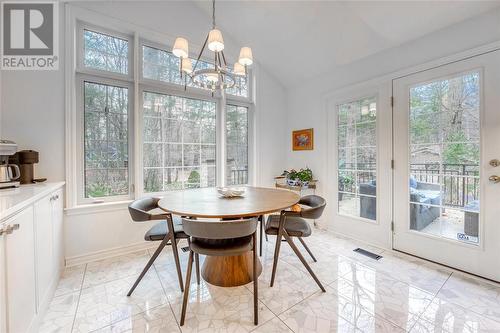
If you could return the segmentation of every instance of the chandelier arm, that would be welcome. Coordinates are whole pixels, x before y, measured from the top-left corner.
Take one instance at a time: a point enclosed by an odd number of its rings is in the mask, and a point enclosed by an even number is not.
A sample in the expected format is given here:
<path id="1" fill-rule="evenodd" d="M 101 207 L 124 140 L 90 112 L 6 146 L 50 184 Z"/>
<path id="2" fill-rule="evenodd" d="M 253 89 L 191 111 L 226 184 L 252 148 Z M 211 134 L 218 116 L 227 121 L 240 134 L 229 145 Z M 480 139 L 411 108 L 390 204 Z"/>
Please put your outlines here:
<path id="1" fill-rule="evenodd" d="M 202 54 L 206 46 L 208 39 L 209 35 L 207 33 L 207 36 L 202 47 L 196 60 L 196 62 L 194 66 L 192 71 L 194 72 L 195 71 L 200 60 Z"/>
<path id="2" fill-rule="evenodd" d="M 227 67 L 227 64 L 225 56 L 223 51 L 221 51 L 223 61 L 225 66 Z"/>
<path id="3" fill-rule="evenodd" d="M 218 53 L 218 58 L 219 68 L 220 68 L 224 67 L 222 65 L 221 57 L 220 53 L 222 52 L 218 52 L 219 54 Z"/>

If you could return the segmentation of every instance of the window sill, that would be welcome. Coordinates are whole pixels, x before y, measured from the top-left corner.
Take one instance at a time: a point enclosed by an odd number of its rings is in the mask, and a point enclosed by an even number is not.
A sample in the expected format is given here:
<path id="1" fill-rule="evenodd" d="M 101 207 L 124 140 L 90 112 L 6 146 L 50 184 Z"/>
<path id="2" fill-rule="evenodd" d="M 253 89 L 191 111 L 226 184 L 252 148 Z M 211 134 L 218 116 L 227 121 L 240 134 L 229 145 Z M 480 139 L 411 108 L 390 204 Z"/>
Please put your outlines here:
<path id="1" fill-rule="evenodd" d="M 81 215 L 98 213 L 105 212 L 116 211 L 126 209 L 133 200 L 125 200 L 121 201 L 108 202 L 91 204 L 80 205 L 65 209 L 65 216 Z"/>

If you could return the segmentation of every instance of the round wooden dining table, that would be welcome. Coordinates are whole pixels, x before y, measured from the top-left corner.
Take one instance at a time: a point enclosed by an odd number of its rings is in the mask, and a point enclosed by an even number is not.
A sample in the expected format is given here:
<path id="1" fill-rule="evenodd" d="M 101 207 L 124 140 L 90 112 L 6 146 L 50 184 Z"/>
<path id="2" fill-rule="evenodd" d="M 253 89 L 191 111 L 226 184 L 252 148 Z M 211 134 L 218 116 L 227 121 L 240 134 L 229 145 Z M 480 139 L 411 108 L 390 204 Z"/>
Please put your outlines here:
<path id="1" fill-rule="evenodd" d="M 225 219 L 236 219 L 246 217 L 257 217 L 284 210 L 298 203 L 300 196 L 296 193 L 289 190 L 257 187 L 246 187 L 246 192 L 242 197 L 224 198 L 218 193 L 216 188 L 210 188 L 192 189 L 165 193 L 158 204 L 161 209 L 172 214 L 194 218 Z M 204 261 L 201 273 L 205 281 L 211 284 L 224 287 L 231 287 L 243 285 L 252 281 L 252 255 L 250 251 L 247 254 L 227 257 L 207 256 Z M 258 260 L 257 271 L 259 276 L 263 267 Z"/>

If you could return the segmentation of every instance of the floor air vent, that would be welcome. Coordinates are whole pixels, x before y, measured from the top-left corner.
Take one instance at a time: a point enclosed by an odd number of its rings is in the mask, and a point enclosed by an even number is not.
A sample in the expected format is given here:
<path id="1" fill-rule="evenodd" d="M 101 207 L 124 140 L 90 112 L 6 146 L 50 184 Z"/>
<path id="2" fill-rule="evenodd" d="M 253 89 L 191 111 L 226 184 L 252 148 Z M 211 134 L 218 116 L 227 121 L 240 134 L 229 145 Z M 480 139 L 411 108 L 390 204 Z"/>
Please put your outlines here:
<path id="1" fill-rule="evenodd" d="M 189 246 L 185 246 L 187 247 L 183 247 L 180 249 L 184 252 L 189 252 Z"/>
<path id="2" fill-rule="evenodd" d="M 359 248 L 357 248 L 353 250 L 353 251 L 361 254 L 365 256 L 369 257 L 373 259 L 378 260 L 382 258 L 382 256 L 376 254 L 366 250 Z"/>

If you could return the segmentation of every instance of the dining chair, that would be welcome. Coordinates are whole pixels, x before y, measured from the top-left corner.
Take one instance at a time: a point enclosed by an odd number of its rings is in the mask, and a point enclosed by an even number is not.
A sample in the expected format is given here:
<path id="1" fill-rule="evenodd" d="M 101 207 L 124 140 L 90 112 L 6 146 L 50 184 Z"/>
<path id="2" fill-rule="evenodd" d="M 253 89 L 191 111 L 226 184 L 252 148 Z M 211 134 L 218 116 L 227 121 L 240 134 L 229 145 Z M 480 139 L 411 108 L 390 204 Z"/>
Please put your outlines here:
<path id="1" fill-rule="evenodd" d="M 180 266 L 179 255 L 177 246 L 180 239 L 189 239 L 189 236 L 185 234 L 182 228 L 182 219 L 169 213 L 152 214 L 151 211 L 159 208 L 158 203 L 160 199 L 149 197 L 136 200 L 129 204 L 128 209 L 133 221 L 138 222 L 144 222 L 152 220 L 161 220 L 147 231 L 144 237 L 145 241 L 162 241 L 129 291 L 127 296 L 130 296 L 161 252 L 166 245 L 171 245 L 177 272 L 180 288 L 182 292 L 184 290 L 182 274 Z M 197 280 L 199 285 L 199 256 L 196 256 L 196 260 Z"/>
<path id="2" fill-rule="evenodd" d="M 322 291 L 325 292 L 325 289 L 293 241 L 293 237 L 297 237 L 315 263 L 317 261 L 312 252 L 306 244 L 303 238 L 308 237 L 312 234 L 312 230 L 306 219 L 318 219 L 322 214 L 326 205 L 325 199 L 317 195 L 307 195 L 300 199 L 299 204 L 309 208 L 303 208 L 299 211 L 283 211 L 278 215 L 269 215 L 265 229 L 266 234 L 277 236 L 276 240 L 273 265 L 270 286 L 274 285 L 275 278 L 282 238 L 284 237 L 286 241 L 290 246 Z"/>
<path id="3" fill-rule="evenodd" d="M 193 260 L 193 256 L 199 254 L 210 256 L 237 256 L 252 251 L 253 253 L 253 265 L 252 269 L 253 273 L 254 301 L 254 324 L 258 325 L 258 287 L 257 264 L 257 226 L 258 220 L 255 218 L 233 220 L 213 221 L 196 220 L 183 218 L 182 223 L 184 231 L 191 239 L 189 246 L 190 250 L 188 262 L 181 314 L 180 326 L 184 326 L 188 298 Z"/>

